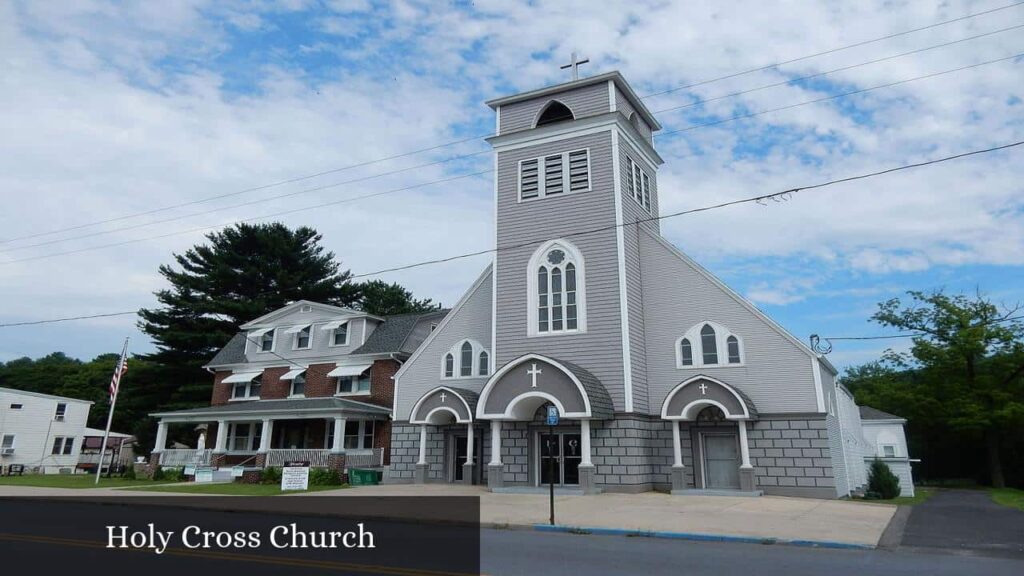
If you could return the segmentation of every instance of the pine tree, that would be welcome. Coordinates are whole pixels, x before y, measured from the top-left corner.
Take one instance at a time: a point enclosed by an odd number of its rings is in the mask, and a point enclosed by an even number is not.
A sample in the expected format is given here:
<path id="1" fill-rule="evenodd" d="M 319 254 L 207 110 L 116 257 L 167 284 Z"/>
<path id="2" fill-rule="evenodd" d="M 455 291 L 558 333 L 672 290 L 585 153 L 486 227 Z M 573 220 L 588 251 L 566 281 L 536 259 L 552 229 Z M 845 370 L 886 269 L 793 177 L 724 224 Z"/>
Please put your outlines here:
<path id="1" fill-rule="evenodd" d="M 416 300 L 411 292 L 397 283 L 388 284 L 380 280 L 366 281 L 359 285 L 360 297 L 357 305 L 360 310 L 380 316 L 429 311 L 439 309 L 441 305 L 433 303 L 431 299 Z"/>

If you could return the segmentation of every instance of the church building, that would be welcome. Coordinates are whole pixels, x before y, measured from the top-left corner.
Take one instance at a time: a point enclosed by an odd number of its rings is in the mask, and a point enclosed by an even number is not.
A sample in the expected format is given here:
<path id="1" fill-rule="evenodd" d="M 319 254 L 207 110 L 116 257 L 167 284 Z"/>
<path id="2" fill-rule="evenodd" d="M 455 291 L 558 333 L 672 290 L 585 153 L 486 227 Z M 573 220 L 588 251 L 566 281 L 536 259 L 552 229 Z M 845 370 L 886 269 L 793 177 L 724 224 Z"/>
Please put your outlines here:
<path id="1" fill-rule="evenodd" d="M 636 492 L 656 489 L 698 493 L 771 494 L 831 498 L 845 496 L 860 485 L 852 471 L 863 466 L 863 454 L 850 454 L 845 439 L 859 439 L 857 408 L 835 383 L 836 370 L 831 364 L 670 243 L 661 233 L 658 172 L 663 163 L 652 138 L 661 126 L 620 73 L 612 72 L 488 101 L 496 117 L 496 134 L 488 140 L 494 149 L 495 258 L 396 373 L 388 482 L 460 482 L 484 484 L 494 491 L 529 491 L 553 482 L 567 492 Z M 560 420 L 551 433 L 545 420 L 550 405 L 556 408 Z"/>

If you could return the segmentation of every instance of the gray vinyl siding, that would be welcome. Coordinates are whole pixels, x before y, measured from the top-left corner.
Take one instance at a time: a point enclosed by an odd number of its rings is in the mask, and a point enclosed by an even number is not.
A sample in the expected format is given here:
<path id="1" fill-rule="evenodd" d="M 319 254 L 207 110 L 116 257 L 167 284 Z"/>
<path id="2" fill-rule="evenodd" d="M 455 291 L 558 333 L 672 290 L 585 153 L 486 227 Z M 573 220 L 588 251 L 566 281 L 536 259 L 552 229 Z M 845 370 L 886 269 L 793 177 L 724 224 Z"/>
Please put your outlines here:
<path id="1" fill-rule="evenodd" d="M 632 113 L 636 111 L 635 107 L 628 100 L 621 90 L 615 89 L 616 110 L 620 112 L 628 119 Z M 650 125 L 642 118 L 638 116 L 638 130 L 644 139 L 649 143 L 653 143 L 653 134 Z"/>
<path id="2" fill-rule="evenodd" d="M 639 160 L 640 156 L 636 150 L 627 139 L 620 136 L 619 141 L 619 155 L 620 180 L 622 187 L 623 218 L 625 223 L 640 221 L 659 215 L 659 201 L 657 177 L 657 172 L 648 167 L 646 163 Z M 627 189 L 627 176 L 628 166 L 627 157 L 638 164 L 645 173 L 650 177 L 651 211 L 649 212 L 634 199 L 631 191 Z M 660 234 L 660 224 L 656 219 L 639 224 L 640 228 L 648 230 L 654 234 Z"/>
<path id="3" fill-rule="evenodd" d="M 710 376 L 735 387 L 747 394 L 761 413 L 816 413 L 817 405 L 810 355 L 735 298 L 669 247 L 665 241 L 646 233 L 641 233 L 642 270 L 650 402 L 652 410 L 659 410 L 667 394 L 679 383 L 699 374 Z M 745 364 L 733 367 L 702 367 L 687 369 L 676 369 L 675 343 L 687 330 L 705 320 L 720 323 L 742 339 Z"/>
<path id="4" fill-rule="evenodd" d="M 610 100 L 608 92 L 608 83 L 600 83 L 560 93 L 556 96 L 547 96 L 500 106 L 500 119 L 499 134 L 503 134 L 533 128 L 533 124 L 539 112 L 552 100 L 557 100 L 570 108 L 576 119 L 610 112 Z"/>
<path id="5" fill-rule="evenodd" d="M 527 353 L 537 352 L 573 362 L 594 374 L 608 390 L 617 411 L 624 410 L 623 378 L 616 233 L 614 229 L 568 238 L 581 252 L 585 261 L 587 333 L 534 337 L 527 337 L 527 270 L 529 259 L 542 242 L 597 227 L 615 225 L 611 132 L 607 131 L 499 153 L 497 165 L 497 245 L 502 246 L 520 244 L 528 240 L 538 240 L 528 246 L 501 251 L 497 255 L 497 367 Z M 586 147 L 590 149 L 591 191 L 518 202 L 517 172 L 519 160 Z"/>
<path id="6" fill-rule="evenodd" d="M 492 281 L 489 269 L 485 277 L 480 280 L 438 327 L 431 338 L 424 343 L 417 355 L 406 363 L 401 374 L 396 379 L 396 409 L 394 420 L 408 421 L 412 407 L 423 394 L 441 385 L 447 385 L 471 390 L 480 393 L 488 377 L 452 378 L 447 379 L 441 378 L 443 357 L 455 344 L 467 338 L 475 340 L 484 346 L 490 355 L 491 329 L 491 307 Z"/>

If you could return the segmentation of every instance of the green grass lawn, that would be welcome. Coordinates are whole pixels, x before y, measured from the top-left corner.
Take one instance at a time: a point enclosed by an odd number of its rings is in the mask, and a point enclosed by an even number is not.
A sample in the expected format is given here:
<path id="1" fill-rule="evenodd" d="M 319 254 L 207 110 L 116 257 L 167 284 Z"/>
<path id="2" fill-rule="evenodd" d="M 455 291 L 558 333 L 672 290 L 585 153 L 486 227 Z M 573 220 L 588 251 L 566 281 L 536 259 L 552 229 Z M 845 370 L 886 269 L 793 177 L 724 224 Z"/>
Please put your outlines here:
<path id="1" fill-rule="evenodd" d="M 153 481 L 145 479 L 132 480 L 115 477 L 111 478 L 102 477 L 98 485 L 95 484 L 95 476 L 84 474 L 47 474 L 27 474 L 20 476 L 0 476 L 0 486 L 33 486 L 38 487 L 82 489 L 122 487 L 145 485 L 154 485 Z"/>
<path id="2" fill-rule="evenodd" d="M 934 489 L 921 487 L 915 487 L 915 496 L 911 497 L 898 497 L 887 500 L 877 500 L 855 499 L 854 501 L 870 503 L 875 503 L 899 505 L 914 505 L 922 503 L 934 494 Z"/>
<path id="3" fill-rule="evenodd" d="M 990 490 L 992 498 L 996 503 L 1024 511 L 1024 490 L 1009 488 L 994 488 Z"/>
<path id="4" fill-rule="evenodd" d="M 278 484 L 251 484 L 229 483 L 198 484 L 194 483 L 184 483 L 171 485 L 138 487 L 128 487 L 123 490 L 155 492 L 164 492 L 194 494 L 206 494 L 252 496 L 271 496 L 298 493 L 294 491 L 282 492 Z M 315 492 L 348 488 L 346 486 L 324 486 L 310 485 L 308 492 Z"/>

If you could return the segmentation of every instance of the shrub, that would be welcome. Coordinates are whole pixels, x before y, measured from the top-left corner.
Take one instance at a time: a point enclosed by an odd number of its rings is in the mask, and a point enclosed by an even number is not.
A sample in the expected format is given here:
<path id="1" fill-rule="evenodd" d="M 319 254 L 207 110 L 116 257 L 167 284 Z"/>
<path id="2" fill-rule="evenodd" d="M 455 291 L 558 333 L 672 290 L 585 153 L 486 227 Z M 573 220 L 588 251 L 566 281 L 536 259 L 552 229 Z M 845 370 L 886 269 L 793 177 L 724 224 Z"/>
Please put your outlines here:
<path id="1" fill-rule="evenodd" d="M 327 486 L 341 485 L 341 479 L 337 471 L 333 469 L 319 468 L 314 468 L 310 470 L 309 479 L 309 485 Z"/>
<path id="2" fill-rule="evenodd" d="M 121 477 L 126 480 L 136 480 L 136 473 L 133 465 L 129 465 L 125 467 Z"/>
<path id="3" fill-rule="evenodd" d="M 876 458 L 872 463 L 869 471 L 866 498 L 873 499 L 877 496 L 878 499 L 891 499 L 899 496 L 900 492 L 899 478 L 891 471 L 887 464 Z"/>
<path id="4" fill-rule="evenodd" d="M 261 483 L 271 485 L 280 484 L 281 480 L 281 472 L 279 468 L 275 467 L 268 467 L 261 473 Z"/>
<path id="5" fill-rule="evenodd" d="M 157 467 L 153 472 L 152 476 L 152 480 L 157 481 L 161 481 L 165 480 L 165 473 L 163 468 Z"/>
<path id="6" fill-rule="evenodd" d="M 162 467 L 158 467 L 153 474 L 153 481 L 180 482 L 183 478 L 183 470 L 180 468 Z"/>

